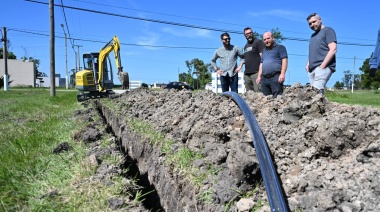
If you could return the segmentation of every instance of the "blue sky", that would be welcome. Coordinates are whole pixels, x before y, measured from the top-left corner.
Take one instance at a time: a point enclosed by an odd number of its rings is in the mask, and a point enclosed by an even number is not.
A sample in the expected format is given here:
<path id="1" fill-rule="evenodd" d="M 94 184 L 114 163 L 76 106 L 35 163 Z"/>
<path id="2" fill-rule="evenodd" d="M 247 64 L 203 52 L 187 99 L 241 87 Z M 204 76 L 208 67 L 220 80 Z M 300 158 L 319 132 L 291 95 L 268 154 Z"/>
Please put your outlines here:
<path id="1" fill-rule="evenodd" d="M 68 6 L 76 9 L 55 7 L 55 71 L 64 78 L 66 71 L 64 34 L 61 24 L 66 25 L 65 30 L 74 41 L 68 41 L 68 59 L 69 71 L 75 67 L 75 52 L 79 50 L 71 44 L 80 45 L 79 54 L 99 51 L 114 35 L 118 36 L 121 43 L 121 56 L 123 69 L 129 72 L 130 80 L 138 80 L 148 83 L 175 81 L 178 77 L 178 73 L 187 72 L 185 61 L 197 58 L 209 64 L 213 53 L 221 45 L 220 36 L 222 32 L 211 29 L 217 29 L 240 33 L 231 33 L 231 44 L 243 47 L 246 41 L 241 31 L 248 26 L 260 34 L 278 26 L 284 37 L 302 40 L 308 40 L 312 32 L 305 19 L 311 13 L 316 12 L 320 14 L 323 24 L 335 29 L 338 39 L 337 72 L 333 74 L 327 86 L 330 87 L 343 78 L 343 71 L 355 69 L 357 74 L 365 59 L 369 58 L 374 49 L 375 42 L 380 23 L 377 16 L 380 6 L 379 0 L 348 1 L 336 1 L 326 0 L 312 1 L 304 0 L 270 1 L 243 0 L 239 1 L 183 1 L 165 0 L 161 1 L 143 0 L 54 0 L 55 4 Z M 50 74 L 49 32 L 50 26 L 49 5 L 21 0 L 3 0 L 0 10 L 0 27 L 7 27 L 8 38 L 11 42 L 10 49 L 19 59 L 24 56 L 40 59 L 40 71 Z M 292 85 L 297 82 L 304 84 L 308 82 L 307 74 L 304 69 L 308 53 L 308 41 L 287 40 L 282 42 L 289 54 L 289 63 L 285 83 Z M 48 4 L 49 0 L 34 0 Z M 86 10 L 101 12 L 106 14 L 86 12 Z M 192 27 L 177 26 L 179 25 L 194 26 Z M 165 48 L 161 46 L 174 47 Z"/>

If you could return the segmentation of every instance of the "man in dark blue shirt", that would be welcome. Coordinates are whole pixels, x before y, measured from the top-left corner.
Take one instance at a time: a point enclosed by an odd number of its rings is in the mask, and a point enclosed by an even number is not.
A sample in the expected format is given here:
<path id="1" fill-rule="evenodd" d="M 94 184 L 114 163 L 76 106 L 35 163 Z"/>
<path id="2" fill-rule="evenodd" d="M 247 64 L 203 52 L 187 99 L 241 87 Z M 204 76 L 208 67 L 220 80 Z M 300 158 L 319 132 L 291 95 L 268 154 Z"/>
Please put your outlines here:
<path id="1" fill-rule="evenodd" d="M 282 45 L 276 44 L 273 36 L 271 32 L 265 32 L 263 35 L 263 40 L 266 46 L 266 47 L 263 51 L 260 65 L 258 77 L 256 81 L 257 83 L 261 83 L 261 90 L 264 95 L 273 95 L 273 98 L 275 98 L 283 93 L 283 83 L 285 79 L 285 74 L 287 69 L 288 61 L 288 57 L 286 48 Z"/>

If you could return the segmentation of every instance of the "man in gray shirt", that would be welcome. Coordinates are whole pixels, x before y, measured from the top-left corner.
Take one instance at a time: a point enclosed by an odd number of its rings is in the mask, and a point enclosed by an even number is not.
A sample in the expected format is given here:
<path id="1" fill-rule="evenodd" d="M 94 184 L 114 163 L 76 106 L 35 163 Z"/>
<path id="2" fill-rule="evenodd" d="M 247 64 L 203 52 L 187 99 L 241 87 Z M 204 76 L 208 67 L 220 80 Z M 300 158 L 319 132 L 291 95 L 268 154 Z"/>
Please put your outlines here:
<path id="1" fill-rule="evenodd" d="M 309 26 L 314 32 L 311 36 L 309 46 L 309 58 L 306 66 L 306 70 L 308 73 L 311 86 L 319 89 L 321 94 L 324 95 L 324 89 L 333 72 L 335 72 L 336 60 L 337 44 L 337 40 L 335 32 L 332 28 L 326 27 L 322 24 L 322 20 L 318 14 L 313 13 L 307 17 L 307 19 Z"/>
<path id="2" fill-rule="evenodd" d="M 222 88 L 222 92 L 230 91 L 229 90 L 230 87 L 232 92 L 238 92 L 238 73 L 241 69 L 244 62 L 244 55 L 241 49 L 238 47 L 230 44 L 230 37 L 228 33 L 224 33 L 221 35 L 221 39 L 223 46 L 217 49 L 214 54 L 211 60 L 211 64 L 215 71 L 220 75 L 220 79 Z M 237 66 L 237 58 L 240 57 L 241 59 L 240 64 L 241 65 Z M 219 68 L 216 63 L 217 59 L 219 59 Z"/>

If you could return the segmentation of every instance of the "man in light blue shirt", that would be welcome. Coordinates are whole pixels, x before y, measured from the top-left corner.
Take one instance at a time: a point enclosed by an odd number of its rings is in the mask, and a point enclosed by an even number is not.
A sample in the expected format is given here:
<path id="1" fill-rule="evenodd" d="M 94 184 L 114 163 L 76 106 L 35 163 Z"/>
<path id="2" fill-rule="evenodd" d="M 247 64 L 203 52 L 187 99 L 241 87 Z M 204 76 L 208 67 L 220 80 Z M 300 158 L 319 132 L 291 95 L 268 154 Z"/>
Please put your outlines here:
<path id="1" fill-rule="evenodd" d="M 220 75 L 220 79 L 222 88 L 222 92 L 230 91 L 229 90 L 230 87 L 232 92 L 238 92 L 238 73 L 241 69 L 244 62 L 244 55 L 241 49 L 238 47 L 230 44 L 230 37 L 228 33 L 224 33 L 221 35 L 221 39 L 223 46 L 217 49 L 212 57 L 211 64 L 216 72 Z M 237 58 L 239 57 L 241 58 L 241 62 L 239 66 L 237 66 Z M 217 59 L 219 59 L 219 68 L 216 63 Z"/>

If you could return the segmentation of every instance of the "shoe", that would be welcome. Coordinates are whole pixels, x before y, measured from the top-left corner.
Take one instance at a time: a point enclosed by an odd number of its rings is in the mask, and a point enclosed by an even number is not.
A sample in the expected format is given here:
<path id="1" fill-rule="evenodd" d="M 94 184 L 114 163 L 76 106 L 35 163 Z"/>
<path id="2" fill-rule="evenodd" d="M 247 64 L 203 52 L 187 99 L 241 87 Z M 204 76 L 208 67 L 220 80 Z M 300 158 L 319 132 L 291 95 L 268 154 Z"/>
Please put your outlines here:
<path id="1" fill-rule="evenodd" d="M 376 73 L 376 68 L 371 68 L 369 72 L 369 76 L 371 77 L 375 77 Z"/>

